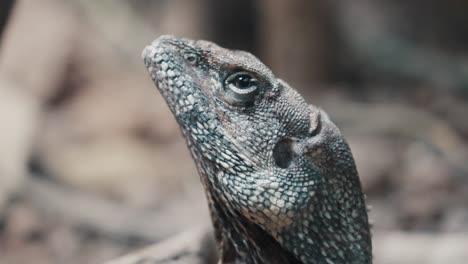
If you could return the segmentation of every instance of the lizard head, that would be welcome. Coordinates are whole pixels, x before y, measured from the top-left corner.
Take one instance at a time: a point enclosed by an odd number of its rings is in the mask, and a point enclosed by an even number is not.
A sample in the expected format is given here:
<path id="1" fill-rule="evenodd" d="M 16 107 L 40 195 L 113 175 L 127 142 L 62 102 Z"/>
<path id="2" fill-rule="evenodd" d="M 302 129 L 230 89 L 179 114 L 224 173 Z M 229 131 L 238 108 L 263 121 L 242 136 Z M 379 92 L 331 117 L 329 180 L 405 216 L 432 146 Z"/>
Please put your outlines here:
<path id="1" fill-rule="evenodd" d="M 339 131 L 324 112 L 314 106 L 308 105 L 298 93 L 283 81 L 275 77 L 271 71 L 253 55 L 247 52 L 225 49 L 207 41 L 196 41 L 170 36 L 162 36 L 144 49 L 142 56 L 153 80 L 176 118 L 187 141 L 205 187 L 212 209 L 228 232 L 247 233 L 251 224 L 229 222 L 227 218 L 240 219 L 245 222 L 252 223 L 295 258 L 304 263 L 323 263 L 327 260 L 342 263 L 343 258 L 358 259 L 358 263 L 368 263 L 370 256 L 370 243 L 366 212 L 360 185 L 351 154 Z M 254 243 L 259 248 L 258 242 L 239 239 L 243 241 L 231 241 L 236 251 L 241 251 L 242 244 Z M 253 234 L 244 234 L 247 238 Z"/>
<path id="2" fill-rule="evenodd" d="M 196 41 L 170 36 L 161 36 L 143 51 L 143 58 L 154 81 L 180 125 L 185 136 L 201 134 L 201 137 L 190 138 L 195 148 L 204 145 L 218 148 L 222 152 L 221 146 L 216 146 L 216 141 L 206 142 L 202 134 L 219 135 L 222 143 L 228 142 L 241 151 L 245 159 L 264 169 L 270 169 L 273 165 L 284 169 L 289 167 L 294 159 L 292 139 L 307 138 L 319 128 L 320 120 L 320 111 L 316 108 L 308 106 L 301 96 L 284 82 L 276 78 L 269 69 L 254 56 L 248 52 L 224 49 L 209 41 Z"/>

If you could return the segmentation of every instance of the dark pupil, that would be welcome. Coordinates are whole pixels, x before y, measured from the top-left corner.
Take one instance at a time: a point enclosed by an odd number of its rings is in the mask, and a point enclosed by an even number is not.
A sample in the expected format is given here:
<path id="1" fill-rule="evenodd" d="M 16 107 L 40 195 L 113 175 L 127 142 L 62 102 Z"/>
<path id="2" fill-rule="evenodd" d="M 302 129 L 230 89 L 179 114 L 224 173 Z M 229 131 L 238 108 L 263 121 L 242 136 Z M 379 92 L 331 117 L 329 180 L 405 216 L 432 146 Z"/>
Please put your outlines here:
<path id="1" fill-rule="evenodd" d="M 241 75 L 235 78 L 237 79 L 234 80 L 234 84 L 237 88 L 242 89 L 246 89 L 253 85 L 252 84 L 251 77 L 247 75 Z"/>
<path id="2" fill-rule="evenodd" d="M 197 58 L 193 55 L 189 55 L 188 54 L 187 59 L 189 62 L 194 62 L 196 59 Z"/>

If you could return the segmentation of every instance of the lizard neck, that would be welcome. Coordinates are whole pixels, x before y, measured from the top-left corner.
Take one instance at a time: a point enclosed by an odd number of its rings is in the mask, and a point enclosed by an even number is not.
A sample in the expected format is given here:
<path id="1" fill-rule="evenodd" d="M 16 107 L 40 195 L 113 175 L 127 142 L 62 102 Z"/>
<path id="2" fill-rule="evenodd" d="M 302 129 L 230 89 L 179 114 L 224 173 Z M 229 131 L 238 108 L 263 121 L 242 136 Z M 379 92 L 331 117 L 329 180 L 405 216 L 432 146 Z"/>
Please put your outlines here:
<path id="1" fill-rule="evenodd" d="M 248 264 L 273 263 L 282 263 L 286 264 L 293 263 L 311 264 L 332 262 L 337 263 L 345 259 L 350 263 L 371 263 L 371 254 L 369 230 L 367 223 L 367 213 L 360 188 L 353 188 L 346 193 L 339 191 L 347 189 L 341 185 L 357 180 L 357 173 L 352 163 L 346 163 L 336 166 L 331 169 L 326 164 L 316 163 L 320 166 L 323 166 L 324 180 L 320 185 L 319 190 L 308 203 L 304 203 L 304 208 L 294 218 L 294 223 L 284 230 L 275 234 L 279 237 L 274 237 L 261 226 L 247 218 L 227 198 L 228 193 L 218 186 L 221 186 L 219 174 L 223 172 L 221 167 L 215 165 L 213 160 L 207 160 L 195 146 L 191 150 L 195 160 L 208 201 L 220 255 L 221 263 L 244 263 Z M 349 204 L 337 202 L 348 197 L 354 197 Z M 345 178 L 335 179 L 335 174 Z M 355 182 L 353 186 L 359 186 L 359 182 Z M 196 146 L 189 141 L 189 145 Z"/>
<path id="2" fill-rule="evenodd" d="M 265 263 L 278 264 L 300 264 L 301 262 L 285 249 L 271 236 L 261 228 L 247 219 L 239 213 L 231 210 L 223 203 L 227 202 L 222 198 L 222 194 L 218 193 L 209 180 L 206 180 L 206 176 L 202 175 L 202 183 L 206 186 L 208 202 L 215 231 L 215 236 L 219 250 L 221 263 L 234 263 L 257 264 Z"/>

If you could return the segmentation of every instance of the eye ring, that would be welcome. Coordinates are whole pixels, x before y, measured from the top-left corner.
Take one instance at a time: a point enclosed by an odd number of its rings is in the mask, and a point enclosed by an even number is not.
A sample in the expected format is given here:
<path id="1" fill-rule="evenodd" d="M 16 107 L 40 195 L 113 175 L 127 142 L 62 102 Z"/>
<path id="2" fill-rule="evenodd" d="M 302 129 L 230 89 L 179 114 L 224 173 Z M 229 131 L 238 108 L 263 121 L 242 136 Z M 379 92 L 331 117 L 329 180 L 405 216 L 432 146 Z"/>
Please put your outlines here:
<path id="1" fill-rule="evenodd" d="M 190 52 L 188 52 L 184 54 L 184 57 L 186 61 L 192 65 L 196 65 L 198 62 L 198 56 L 194 53 Z"/>
<path id="2" fill-rule="evenodd" d="M 260 83 L 256 77 L 252 73 L 245 71 L 240 71 L 235 73 L 234 73 L 227 77 L 224 82 L 224 88 L 225 96 L 228 102 L 232 104 L 242 104 L 249 103 L 253 102 L 255 98 L 260 92 Z"/>

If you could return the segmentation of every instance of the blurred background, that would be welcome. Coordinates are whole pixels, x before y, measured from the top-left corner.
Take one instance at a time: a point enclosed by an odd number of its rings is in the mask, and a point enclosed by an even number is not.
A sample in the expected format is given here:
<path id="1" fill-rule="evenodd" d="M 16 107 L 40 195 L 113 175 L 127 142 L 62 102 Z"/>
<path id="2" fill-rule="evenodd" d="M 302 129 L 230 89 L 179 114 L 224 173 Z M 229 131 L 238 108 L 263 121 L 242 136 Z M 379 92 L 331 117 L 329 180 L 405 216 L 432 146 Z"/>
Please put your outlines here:
<path id="1" fill-rule="evenodd" d="M 0 4 L 0 264 L 47 263 L 100 263 L 140 247 L 163 240 L 190 227 L 210 222 L 205 200 L 196 171 L 177 126 L 161 97 L 154 87 L 140 58 L 142 48 L 162 33 L 213 41 L 225 47 L 250 51 L 267 64 L 276 74 L 301 92 L 308 101 L 325 109 L 341 129 L 351 146 L 368 200 L 373 207 L 370 215 L 374 222 L 374 252 L 376 264 L 468 263 L 468 28 L 468 1 L 313 0 L 309 1 L 251 0 L 221 1 L 217 0 L 75 0 L 2 0 Z"/>

